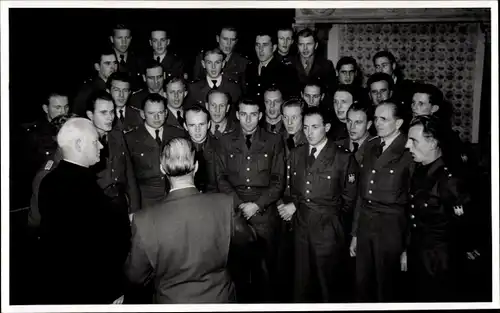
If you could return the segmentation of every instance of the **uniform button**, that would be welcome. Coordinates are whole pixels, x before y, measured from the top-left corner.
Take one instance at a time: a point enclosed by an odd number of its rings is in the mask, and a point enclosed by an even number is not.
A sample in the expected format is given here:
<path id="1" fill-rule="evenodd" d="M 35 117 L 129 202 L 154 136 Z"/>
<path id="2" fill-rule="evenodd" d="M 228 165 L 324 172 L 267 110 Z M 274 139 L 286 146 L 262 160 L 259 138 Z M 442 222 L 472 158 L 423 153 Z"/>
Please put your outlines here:
<path id="1" fill-rule="evenodd" d="M 310 199 L 306 199 L 306 202 L 310 202 Z"/>
<path id="2" fill-rule="evenodd" d="M 296 172 L 293 172 L 293 175 L 296 175 Z"/>
<path id="3" fill-rule="evenodd" d="M 372 180 L 369 182 L 372 184 L 374 184 L 374 181 Z"/>
<path id="4" fill-rule="evenodd" d="M 410 218 L 413 219 L 416 217 L 413 215 L 411 215 Z"/>
<path id="5" fill-rule="evenodd" d="M 44 153 L 47 155 L 50 153 L 47 151 Z"/>
<path id="6" fill-rule="evenodd" d="M 416 228 L 416 224 L 411 225 L 414 227 L 412 228 Z"/>
<path id="7" fill-rule="evenodd" d="M 260 96 L 260 93 L 257 93 L 257 96 Z"/>
<path id="8" fill-rule="evenodd" d="M 249 186 L 247 186 L 247 190 L 250 190 L 252 188 Z"/>
<path id="9" fill-rule="evenodd" d="M 309 176 L 312 175 L 310 172 L 308 174 Z"/>
<path id="10" fill-rule="evenodd" d="M 164 177 L 161 177 L 161 180 L 164 180 Z"/>
<path id="11" fill-rule="evenodd" d="M 327 176 L 327 180 L 328 178 L 330 181 L 331 177 L 332 176 Z"/>
<path id="12" fill-rule="evenodd" d="M 261 86 L 260 82 L 259 84 L 258 82 L 257 86 Z"/>
<path id="13" fill-rule="evenodd" d="M 266 154 L 264 154 L 264 157 L 267 158 L 269 156 Z"/>
<path id="14" fill-rule="evenodd" d="M 290 188 L 290 185 L 287 185 L 287 188 Z"/>
<path id="15" fill-rule="evenodd" d="M 287 168 L 290 169 L 290 165 L 288 165 Z"/>
<path id="16" fill-rule="evenodd" d="M 361 164 L 360 167 L 363 168 L 363 164 Z"/>
<path id="17" fill-rule="evenodd" d="M 123 155 L 126 153 L 122 152 L 122 156 Z"/>
<path id="18" fill-rule="evenodd" d="M 369 201 L 367 202 L 371 204 L 373 202 L 371 200 L 367 200 Z"/>
<path id="19" fill-rule="evenodd" d="M 424 207 L 427 207 L 429 205 L 426 203 L 424 203 Z"/>
<path id="20" fill-rule="evenodd" d="M 376 170 L 372 170 L 372 173 L 376 173 Z"/>
<path id="21" fill-rule="evenodd" d="M 309 185 L 311 183 L 309 181 L 305 181 L 307 182 L 305 183 Z"/>
<path id="22" fill-rule="evenodd" d="M 290 179 L 290 177 L 291 176 L 287 175 L 287 179 Z"/>
<path id="23" fill-rule="evenodd" d="M 248 178 L 245 180 L 248 182 L 250 182 L 250 179 Z"/>
<path id="24" fill-rule="evenodd" d="M 113 172 L 116 170 L 112 169 L 112 173 Z"/>
<path id="25" fill-rule="evenodd" d="M 409 195 L 411 196 L 409 197 L 414 198 L 414 195 L 412 194 Z"/>
<path id="26" fill-rule="evenodd" d="M 247 168 L 247 171 L 250 171 L 250 168 Z"/>
<path id="27" fill-rule="evenodd" d="M 117 179 L 119 178 L 115 178 L 115 181 L 119 180 Z"/>
<path id="28" fill-rule="evenodd" d="M 372 194 L 374 192 L 371 190 L 369 190 L 369 194 Z"/>
<path id="29" fill-rule="evenodd" d="M 306 190 L 306 193 L 309 194 L 310 192 L 310 190 Z"/>
<path id="30" fill-rule="evenodd" d="M 390 172 L 391 174 L 394 173 L 394 170 L 391 169 Z"/>
<path id="31" fill-rule="evenodd" d="M 144 156 L 144 153 L 139 154 L 142 156 L 140 157 Z"/>
<path id="32" fill-rule="evenodd" d="M 249 156 L 247 156 L 247 160 L 250 160 L 252 158 Z"/>
<path id="33" fill-rule="evenodd" d="M 414 208 L 414 204 L 411 204 L 411 208 Z"/>

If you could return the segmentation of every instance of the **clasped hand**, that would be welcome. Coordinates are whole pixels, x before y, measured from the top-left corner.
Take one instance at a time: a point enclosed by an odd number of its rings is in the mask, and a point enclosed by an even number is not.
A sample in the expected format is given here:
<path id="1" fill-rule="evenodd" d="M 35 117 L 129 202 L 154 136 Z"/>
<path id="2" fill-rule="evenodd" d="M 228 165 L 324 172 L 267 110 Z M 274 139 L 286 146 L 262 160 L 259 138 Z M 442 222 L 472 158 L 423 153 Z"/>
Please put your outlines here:
<path id="1" fill-rule="evenodd" d="M 290 221 L 293 215 L 296 211 L 296 208 L 293 202 L 286 204 L 282 204 L 277 207 L 278 211 L 281 218 L 286 221 Z"/>
<path id="2" fill-rule="evenodd" d="M 238 208 L 242 211 L 244 217 L 248 220 L 254 216 L 257 212 L 259 210 L 259 206 L 256 204 L 252 202 L 248 202 L 240 204 Z"/>

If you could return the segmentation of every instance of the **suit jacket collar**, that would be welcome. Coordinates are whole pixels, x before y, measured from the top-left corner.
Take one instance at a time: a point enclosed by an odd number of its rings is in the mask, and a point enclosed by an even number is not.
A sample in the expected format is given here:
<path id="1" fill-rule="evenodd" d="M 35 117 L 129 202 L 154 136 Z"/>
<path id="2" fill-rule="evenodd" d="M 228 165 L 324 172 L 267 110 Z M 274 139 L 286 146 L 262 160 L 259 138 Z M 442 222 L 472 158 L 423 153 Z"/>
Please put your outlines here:
<path id="1" fill-rule="evenodd" d="M 169 192 L 169 193 L 166 198 L 166 201 L 171 201 L 183 198 L 192 196 L 193 195 L 200 194 L 200 193 L 197 188 L 193 187 L 189 187 L 185 188 L 179 189 Z"/>
<path id="2" fill-rule="evenodd" d="M 386 164 L 388 164 L 395 160 L 399 159 L 404 152 L 406 148 L 405 147 L 407 139 L 404 134 L 400 133 L 394 140 L 391 144 L 380 156 L 375 163 L 375 167 L 380 167 Z M 380 139 L 378 139 L 376 143 L 380 143 Z"/>
<path id="3" fill-rule="evenodd" d="M 256 132 L 252 135 L 251 141 L 252 143 L 249 151 L 246 145 L 246 139 L 240 127 L 236 128 L 236 130 L 231 133 L 232 141 L 235 145 L 235 149 L 242 151 L 257 152 L 261 150 L 265 145 L 267 137 L 266 131 L 257 126 Z"/>

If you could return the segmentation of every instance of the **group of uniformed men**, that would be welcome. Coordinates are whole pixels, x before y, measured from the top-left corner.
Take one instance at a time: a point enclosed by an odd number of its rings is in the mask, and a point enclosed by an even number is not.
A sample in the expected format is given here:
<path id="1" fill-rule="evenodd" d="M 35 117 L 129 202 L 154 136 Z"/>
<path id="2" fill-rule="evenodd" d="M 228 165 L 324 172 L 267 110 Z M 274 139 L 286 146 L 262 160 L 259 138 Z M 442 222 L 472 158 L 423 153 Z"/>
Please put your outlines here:
<path id="1" fill-rule="evenodd" d="M 51 90 L 43 107 L 45 117 L 31 133 L 35 167 L 42 167 L 34 179 L 29 224 L 36 228 L 44 218 L 38 209 L 38 187 L 45 175 L 56 167 L 60 159 L 54 137 L 62 123 L 72 115 L 89 118 L 97 130 L 102 147 L 101 160 L 94 166 L 99 186 L 131 215 L 164 199 L 170 188 L 158 161 L 162 148 L 172 137 L 190 138 L 194 144 L 199 167 L 195 181 L 200 192 L 219 192 L 233 195 L 235 209 L 242 214 L 257 235 L 256 242 L 230 257 L 229 263 L 239 302 L 330 302 L 353 301 L 386 302 L 398 300 L 400 271 L 411 273 L 407 286 L 415 288 L 413 301 L 454 301 L 458 295 L 454 291 L 457 265 L 461 252 L 474 259 L 478 253 L 460 243 L 471 200 L 462 180 L 469 175 L 464 171 L 455 173 L 453 169 L 464 169 L 470 160 L 450 140 L 460 141 L 450 130 L 442 94 L 435 86 L 403 80 L 398 71 L 396 60 L 390 52 L 380 51 L 372 57 L 376 72 L 370 76 L 366 88 L 361 85 L 361 73 L 354 57 L 342 57 L 334 68 L 333 62 L 317 53 L 318 39 L 313 31 L 305 29 L 295 34 L 291 27 L 283 27 L 274 32 L 262 31 L 255 35 L 256 62 L 252 62 L 234 51 L 239 32 L 233 27 L 222 27 L 216 37 L 217 44 L 198 54 L 192 74 L 187 72 L 182 61 L 168 49 L 170 42 L 166 29 L 153 29 L 150 34 L 151 55 L 139 59 L 129 48 L 132 37 L 130 28 L 117 24 L 110 36 L 111 46 L 98 52 L 95 57 L 96 78 L 84 85 L 71 102 L 63 91 Z"/>

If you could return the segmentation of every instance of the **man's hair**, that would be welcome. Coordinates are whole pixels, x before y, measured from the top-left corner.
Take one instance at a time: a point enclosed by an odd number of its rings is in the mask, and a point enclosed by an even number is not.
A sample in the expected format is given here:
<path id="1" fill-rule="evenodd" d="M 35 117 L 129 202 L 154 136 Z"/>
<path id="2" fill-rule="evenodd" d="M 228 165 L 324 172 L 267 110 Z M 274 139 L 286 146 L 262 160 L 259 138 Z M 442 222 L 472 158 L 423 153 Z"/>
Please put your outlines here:
<path id="1" fill-rule="evenodd" d="M 223 30 L 232 31 L 236 33 L 236 39 L 237 39 L 239 35 L 238 32 L 237 28 L 232 25 L 223 25 L 220 29 L 217 35 L 221 36 L 219 35 L 221 34 Z"/>
<path id="2" fill-rule="evenodd" d="M 85 118 L 79 117 L 75 117 L 67 120 L 62 126 L 59 131 L 57 135 L 57 141 L 58 145 L 63 151 L 68 148 L 72 149 L 73 142 L 78 139 L 86 135 L 85 132 L 87 129 L 91 129 L 95 130 L 94 126 L 90 120 Z"/>
<path id="3" fill-rule="evenodd" d="M 204 50 L 203 52 L 203 56 L 202 60 L 206 60 L 204 59 L 210 54 L 218 54 L 222 56 L 222 57 L 224 61 L 224 54 L 221 49 L 217 46 L 218 47 L 213 47 L 213 46 L 209 48 Z"/>
<path id="4" fill-rule="evenodd" d="M 194 146 L 189 140 L 182 138 L 174 138 L 167 142 L 163 150 L 161 157 L 161 162 L 167 175 L 171 177 L 175 177 L 184 176 L 194 171 L 195 167 L 195 151 Z"/>
<path id="5" fill-rule="evenodd" d="M 216 89 L 211 89 L 207 94 L 206 99 L 206 103 L 209 103 L 210 96 L 217 93 L 225 96 L 227 100 L 227 105 L 230 105 L 232 101 L 231 95 L 227 92 L 224 92 L 220 90 Z"/>
<path id="6" fill-rule="evenodd" d="M 276 85 L 272 84 L 272 85 L 265 89 L 264 94 L 268 92 L 274 92 L 279 91 L 283 98 L 283 93 Z"/>
<path id="7" fill-rule="evenodd" d="M 305 119 L 305 117 L 315 115 L 320 115 L 323 121 L 323 125 L 327 125 L 325 124 L 330 123 L 332 122 L 329 120 L 327 112 L 326 111 L 319 107 L 309 107 L 304 109 L 303 119 Z"/>
<path id="8" fill-rule="evenodd" d="M 398 103 L 392 100 L 393 99 L 387 99 L 389 100 L 382 101 L 377 107 L 381 106 L 382 105 L 387 105 L 391 106 L 392 110 L 393 116 L 396 119 L 402 119 L 403 123 L 399 130 L 402 132 L 407 133 L 409 121 L 411 120 L 411 114 L 409 114 L 408 109 L 402 103 Z"/>
<path id="9" fill-rule="evenodd" d="M 141 110 L 144 110 L 147 102 L 162 103 L 166 106 L 166 99 L 162 96 L 160 94 L 154 93 L 149 93 L 145 98 L 141 104 Z"/>
<path id="10" fill-rule="evenodd" d="M 97 91 L 92 94 L 87 103 L 86 111 L 89 111 L 94 112 L 95 108 L 95 105 L 98 99 L 99 100 L 109 101 L 114 104 L 111 94 L 106 91 L 102 90 L 101 91 Z"/>
<path id="11" fill-rule="evenodd" d="M 412 94 L 413 92 L 413 96 L 416 93 L 420 93 L 427 94 L 429 97 L 429 101 L 431 105 L 435 105 L 439 107 L 443 104 L 444 98 L 443 94 L 439 88 L 431 84 L 417 83 L 418 84 L 414 84 Z"/>
<path id="12" fill-rule="evenodd" d="M 186 122 L 186 117 L 188 112 L 193 112 L 197 113 L 201 112 L 205 113 L 205 114 L 207 118 L 207 122 L 210 121 L 210 114 L 209 112 L 204 106 L 196 104 L 193 104 L 184 109 L 183 117 Z"/>
<path id="13" fill-rule="evenodd" d="M 396 62 L 396 60 L 394 56 L 391 52 L 384 50 L 385 51 L 380 51 L 375 54 L 372 59 L 372 62 L 375 64 L 376 59 L 383 57 L 387 58 L 391 63 L 391 64 L 395 64 Z"/>
<path id="14" fill-rule="evenodd" d="M 277 37 L 276 33 L 268 29 L 262 29 L 258 31 L 255 36 L 255 41 L 258 36 L 269 36 L 271 40 L 271 44 L 274 45 L 278 44 L 277 43 Z"/>
<path id="15" fill-rule="evenodd" d="M 356 60 L 352 57 L 348 56 L 343 56 L 345 57 L 340 58 L 336 65 L 336 70 L 339 71 L 343 65 L 349 65 L 349 64 L 353 65 L 355 71 L 358 71 L 358 65 Z"/>
<path id="16" fill-rule="evenodd" d="M 241 105 L 245 105 L 256 106 L 258 107 L 260 113 L 262 110 L 262 108 L 260 104 L 257 100 L 249 98 L 244 98 L 239 101 L 237 111 L 239 111 Z"/>
<path id="17" fill-rule="evenodd" d="M 294 31 L 293 27 L 290 25 L 281 25 L 279 26 L 278 27 L 276 33 L 279 31 L 290 31 L 292 32 L 292 36 L 293 38 Z"/>
<path id="18" fill-rule="evenodd" d="M 143 73 L 146 77 L 147 73 L 147 70 L 159 67 L 160 68 L 162 69 L 162 72 L 164 72 L 162 65 L 156 60 L 152 59 L 148 59 L 150 60 L 146 61 L 144 68 L 144 73 Z"/>
<path id="19" fill-rule="evenodd" d="M 108 45 L 102 45 L 104 46 L 100 46 L 95 52 L 93 58 L 93 63 L 96 64 L 94 63 L 100 64 L 102 59 L 102 56 L 113 55 L 115 55 L 116 57 L 114 49 Z"/>
<path id="20" fill-rule="evenodd" d="M 346 116 L 348 116 L 349 112 L 354 111 L 352 112 L 357 112 L 361 111 L 365 113 L 367 121 L 373 121 L 374 119 L 374 108 L 373 106 L 363 102 L 354 102 L 349 108 L 347 112 Z"/>
<path id="21" fill-rule="evenodd" d="M 119 24 L 114 24 L 111 30 L 111 36 L 114 36 L 116 30 L 129 30 L 131 34 L 132 33 L 132 29 L 127 25 L 122 23 L 117 23 Z"/>
<path id="22" fill-rule="evenodd" d="M 109 77 L 106 83 L 107 89 L 110 90 L 111 90 L 112 82 L 114 81 L 118 81 L 126 83 L 128 83 L 130 87 L 131 83 L 131 80 L 128 74 L 124 72 L 113 72 Z"/>
<path id="23" fill-rule="evenodd" d="M 312 36 L 314 40 L 315 44 L 316 42 L 317 44 L 318 40 L 316 32 L 308 28 L 305 28 L 297 33 L 297 41 L 299 37 L 308 37 Z"/>
<path id="24" fill-rule="evenodd" d="M 379 72 L 373 74 L 368 78 L 367 85 L 368 89 L 371 90 L 371 85 L 376 82 L 382 81 L 386 81 L 388 84 L 388 89 L 392 91 L 394 87 L 394 82 L 393 78 L 389 75 L 385 73 Z"/>
<path id="25" fill-rule="evenodd" d="M 42 104 L 48 106 L 49 104 L 50 99 L 53 97 L 59 96 L 63 97 L 67 97 L 69 101 L 69 94 L 68 90 L 64 87 L 60 86 L 56 86 L 51 88 L 50 88 L 48 92 L 45 93 Z"/>
<path id="26" fill-rule="evenodd" d="M 159 26 L 157 27 L 155 27 L 151 28 L 151 29 L 149 33 L 149 37 L 151 38 L 151 34 L 156 31 L 161 31 L 165 32 L 166 36 L 166 39 L 170 39 L 169 34 L 169 33 L 165 27 Z"/>
<path id="27" fill-rule="evenodd" d="M 412 119 L 410 123 L 409 128 L 419 125 L 423 126 L 423 136 L 427 138 L 434 138 L 437 142 L 440 147 L 445 140 L 447 140 L 446 135 L 447 133 L 440 120 L 437 116 L 429 115 L 425 115 L 423 116 L 417 116 Z"/>
<path id="28" fill-rule="evenodd" d="M 323 94 L 325 89 L 325 87 L 319 79 L 310 79 L 303 85 L 302 92 L 304 92 L 305 88 L 310 86 L 314 86 L 319 88 L 320 90 L 320 94 Z"/>
<path id="29" fill-rule="evenodd" d="M 179 82 L 183 85 L 185 92 L 187 89 L 187 84 L 183 77 L 173 76 L 168 80 L 166 80 L 164 86 L 166 91 L 166 87 L 170 84 L 176 83 Z"/>
<path id="30" fill-rule="evenodd" d="M 359 101 L 358 99 L 359 97 L 357 93 L 355 88 L 351 85 L 341 84 L 339 84 L 335 91 L 333 95 L 335 95 L 336 92 L 346 92 L 350 94 L 351 94 L 353 100 L 353 104 Z"/>
<path id="31" fill-rule="evenodd" d="M 284 108 L 289 107 L 296 107 L 300 108 L 301 115 L 303 115 L 304 111 L 304 110 L 307 106 L 307 103 L 301 98 L 297 97 L 293 97 L 284 102 L 281 108 L 281 112 L 283 115 Z"/>
<path id="32" fill-rule="evenodd" d="M 78 117 L 78 115 L 74 113 L 70 113 L 66 114 L 60 115 L 52 119 L 50 123 L 56 133 L 58 133 L 62 127 L 69 119 Z"/>

